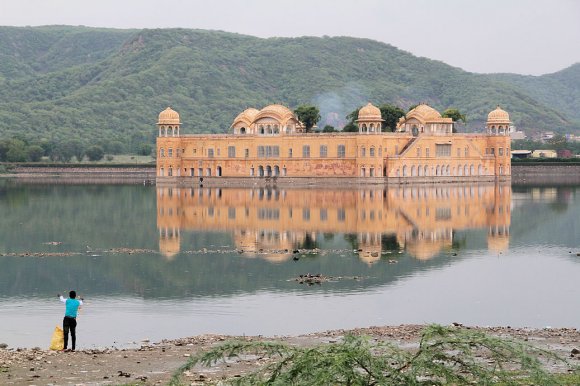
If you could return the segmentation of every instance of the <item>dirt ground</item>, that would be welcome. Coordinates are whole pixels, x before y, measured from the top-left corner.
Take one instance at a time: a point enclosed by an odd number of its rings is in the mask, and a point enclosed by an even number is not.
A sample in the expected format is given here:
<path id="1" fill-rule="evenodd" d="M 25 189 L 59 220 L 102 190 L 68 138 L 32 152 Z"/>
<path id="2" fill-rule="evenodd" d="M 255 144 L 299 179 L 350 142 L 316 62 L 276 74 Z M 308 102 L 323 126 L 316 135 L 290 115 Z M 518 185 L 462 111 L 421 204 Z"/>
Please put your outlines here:
<path id="1" fill-rule="evenodd" d="M 186 362 L 190 356 L 233 337 L 216 335 L 204 335 L 154 343 L 143 341 L 138 349 L 92 349 L 73 352 L 55 352 L 37 348 L 31 349 L 0 348 L 0 385 L 103 385 L 136 384 L 151 385 L 166 384 L 177 369 Z M 484 328 L 470 327 L 498 336 L 520 339 L 541 348 L 548 349 L 570 360 L 571 364 L 580 365 L 580 331 L 576 329 L 529 329 L 505 327 Z M 411 349 L 416 346 L 423 326 L 413 325 L 374 327 L 351 330 L 338 330 L 291 337 L 243 337 L 248 340 L 279 340 L 298 345 L 309 345 L 335 342 L 347 333 L 367 335 L 378 340 L 386 340 Z M 209 368 L 197 367 L 185 373 L 184 383 L 192 385 L 213 383 L 251 371 L 265 362 L 264 358 L 248 358 L 220 363 Z M 554 372 L 566 371 L 566 368 L 551 368 Z"/>

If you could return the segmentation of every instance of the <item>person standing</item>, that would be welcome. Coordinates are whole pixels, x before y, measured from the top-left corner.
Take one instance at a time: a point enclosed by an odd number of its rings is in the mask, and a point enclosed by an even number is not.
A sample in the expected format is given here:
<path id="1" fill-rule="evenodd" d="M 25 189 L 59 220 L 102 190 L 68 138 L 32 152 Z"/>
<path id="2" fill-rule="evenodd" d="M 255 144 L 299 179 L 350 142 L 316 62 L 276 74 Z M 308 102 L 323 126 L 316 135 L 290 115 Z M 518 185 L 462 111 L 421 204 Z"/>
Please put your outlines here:
<path id="1" fill-rule="evenodd" d="M 69 330 L 71 335 L 72 341 L 71 351 L 75 352 L 76 342 L 76 328 L 77 324 L 76 320 L 78 309 L 83 303 L 84 298 L 76 299 L 76 293 L 74 290 L 69 292 L 69 298 L 65 299 L 62 295 L 58 294 L 57 295 L 61 302 L 65 303 L 65 315 L 63 321 L 64 343 L 64 349 L 66 352 L 68 345 L 68 336 Z"/>

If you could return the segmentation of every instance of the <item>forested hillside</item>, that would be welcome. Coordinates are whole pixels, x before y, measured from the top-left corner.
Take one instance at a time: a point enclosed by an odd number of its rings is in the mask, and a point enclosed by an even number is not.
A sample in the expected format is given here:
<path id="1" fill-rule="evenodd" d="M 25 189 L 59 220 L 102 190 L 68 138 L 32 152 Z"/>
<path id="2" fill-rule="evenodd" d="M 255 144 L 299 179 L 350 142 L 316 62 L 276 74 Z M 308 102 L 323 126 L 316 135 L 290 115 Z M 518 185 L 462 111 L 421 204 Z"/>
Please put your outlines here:
<path id="1" fill-rule="evenodd" d="M 499 104 L 509 112 L 517 127 L 557 130 L 580 129 L 580 112 L 576 107 L 580 98 L 580 64 L 558 73 L 539 77 L 472 74 L 437 61 L 417 57 L 389 45 L 365 39 L 343 37 L 333 38 L 277 38 L 265 39 L 223 32 L 179 29 L 149 30 L 118 30 L 55 26 L 28 28 L 0 27 L 0 139 L 16 136 L 56 142 L 75 138 L 88 145 L 98 143 L 106 147 L 113 142 L 131 152 L 144 143 L 154 143 L 156 115 L 169 105 L 181 113 L 184 133 L 225 132 L 238 112 L 249 106 L 261 107 L 271 103 L 282 103 L 293 108 L 306 103 L 320 106 L 323 126 L 327 116 L 334 117 L 334 125 L 355 108 L 367 102 L 396 104 L 404 108 L 419 102 L 426 102 L 440 110 L 453 106 L 465 113 L 471 129 L 480 126 L 487 113 Z"/>

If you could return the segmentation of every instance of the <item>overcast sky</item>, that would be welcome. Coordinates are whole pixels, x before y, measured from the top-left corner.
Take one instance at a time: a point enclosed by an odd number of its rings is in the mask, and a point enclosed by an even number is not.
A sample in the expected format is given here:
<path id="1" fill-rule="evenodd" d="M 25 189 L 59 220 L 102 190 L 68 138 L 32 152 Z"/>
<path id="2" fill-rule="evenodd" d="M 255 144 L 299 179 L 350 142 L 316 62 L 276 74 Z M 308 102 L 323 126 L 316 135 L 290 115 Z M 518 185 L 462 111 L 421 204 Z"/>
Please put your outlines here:
<path id="1" fill-rule="evenodd" d="M 0 26 L 30 26 L 59 24 L 122 28 L 166 28 L 177 27 L 221 30 L 263 37 L 282 36 L 348 36 L 369 38 L 388 43 L 417 55 L 439 60 L 471 72 L 508 72 L 539 75 L 558 71 L 580 61 L 580 0 L 572 0 L 229 0 L 0 0 Z"/>

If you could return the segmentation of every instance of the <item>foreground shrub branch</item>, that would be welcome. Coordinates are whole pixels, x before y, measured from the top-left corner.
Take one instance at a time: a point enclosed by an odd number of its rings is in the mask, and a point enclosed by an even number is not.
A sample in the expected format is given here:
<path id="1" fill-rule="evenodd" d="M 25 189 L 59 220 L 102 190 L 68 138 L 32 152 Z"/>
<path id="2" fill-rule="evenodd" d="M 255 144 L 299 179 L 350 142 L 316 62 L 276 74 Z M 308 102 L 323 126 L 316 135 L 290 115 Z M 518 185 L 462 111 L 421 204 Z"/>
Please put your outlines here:
<path id="1" fill-rule="evenodd" d="M 243 360 L 252 354 L 272 361 L 249 374 L 229 380 L 229 384 L 246 385 L 326 385 L 474 385 L 520 385 L 524 384 L 545 385 L 558 385 L 560 379 L 546 370 L 546 365 L 558 363 L 569 367 L 567 361 L 548 351 L 536 348 L 526 343 L 494 337 L 479 331 L 469 329 L 432 325 L 423 329 L 418 349 L 406 350 L 387 342 L 375 342 L 366 337 L 347 335 L 339 343 L 318 345 L 314 347 L 301 347 L 275 342 L 229 341 L 206 352 L 193 357 L 174 374 L 170 385 L 179 385 L 183 373 L 197 365 L 210 366 L 218 362 L 236 358 Z"/>

